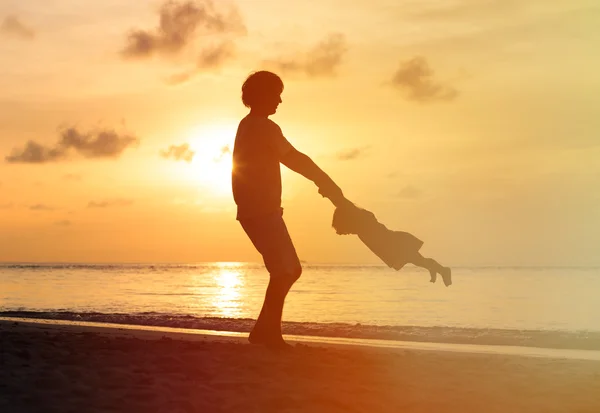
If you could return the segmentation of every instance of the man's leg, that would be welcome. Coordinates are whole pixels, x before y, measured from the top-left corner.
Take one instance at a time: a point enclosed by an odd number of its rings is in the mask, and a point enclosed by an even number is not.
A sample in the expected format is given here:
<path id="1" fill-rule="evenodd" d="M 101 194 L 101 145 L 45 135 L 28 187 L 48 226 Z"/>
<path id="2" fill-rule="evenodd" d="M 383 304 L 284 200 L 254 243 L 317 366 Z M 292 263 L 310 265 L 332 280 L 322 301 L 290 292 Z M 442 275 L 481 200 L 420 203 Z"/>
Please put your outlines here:
<path id="1" fill-rule="evenodd" d="M 265 296 L 262 307 L 260 313 L 252 330 L 249 335 L 249 341 L 254 344 L 260 344 L 260 340 L 262 336 L 262 332 L 267 328 L 268 324 L 268 315 L 267 304 L 269 300 L 269 287 L 271 283 L 270 281 L 266 291 Z"/>
<path id="2" fill-rule="evenodd" d="M 251 343 L 262 344 L 273 347 L 283 347 L 287 346 L 282 337 L 281 330 L 282 313 L 285 299 L 294 282 L 300 277 L 302 270 L 296 251 L 281 214 L 275 214 L 255 221 L 241 223 L 244 229 L 263 258 L 266 267 L 270 275 L 270 279 L 261 311 L 256 323 L 248 338 Z"/>
<path id="3" fill-rule="evenodd" d="M 249 336 L 249 341 L 254 344 L 262 344 L 270 347 L 277 348 L 286 347 L 287 345 L 283 339 L 281 330 L 282 316 L 283 309 L 286 297 L 293 284 L 300 277 L 301 268 L 299 267 L 296 274 L 276 275 L 271 275 L 264 302 L 260 314 L 254 327 Z"/>

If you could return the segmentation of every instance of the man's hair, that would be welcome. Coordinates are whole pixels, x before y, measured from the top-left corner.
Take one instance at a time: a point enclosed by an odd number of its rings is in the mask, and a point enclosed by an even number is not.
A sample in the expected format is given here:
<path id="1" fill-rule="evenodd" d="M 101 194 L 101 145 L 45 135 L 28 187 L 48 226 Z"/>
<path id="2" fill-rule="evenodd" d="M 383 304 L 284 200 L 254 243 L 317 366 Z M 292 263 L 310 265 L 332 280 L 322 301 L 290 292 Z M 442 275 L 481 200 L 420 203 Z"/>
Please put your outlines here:
<path id="1" fill-rule="evenodd" d="M 268 71 L 258 71 L 251 74 L 245 81 L 242 87 L 242 101 L 245 106 L 250 108 L 254 105 L 261 102 L 262 98 L 267 94 L 276 93 L 280 94 L 284 88 L 283 82 L 280 77 L 273 73 Z"/>

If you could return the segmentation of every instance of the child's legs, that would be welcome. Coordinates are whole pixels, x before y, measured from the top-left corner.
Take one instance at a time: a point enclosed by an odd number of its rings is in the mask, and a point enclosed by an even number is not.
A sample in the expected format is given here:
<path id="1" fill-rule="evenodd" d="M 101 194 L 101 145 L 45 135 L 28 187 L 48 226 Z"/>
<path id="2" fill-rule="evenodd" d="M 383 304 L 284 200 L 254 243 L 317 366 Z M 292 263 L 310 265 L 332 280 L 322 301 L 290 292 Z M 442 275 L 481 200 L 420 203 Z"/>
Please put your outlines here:
<path id="1" fill-rule="evenodd" d="M 419 267 L 424 268 L 430 271 L 430 272 L 439 273 L 445 268 L 437 262 L 431 258 L 427 258 L 422 256 L 418 251 L 409 263 L 411 263 Z"/>
<path id="2" fill-rule="evenodd" d="M 418 252 L 414 258 L 410 262 L 415 265 L 429 270 L 431 278 L 430 280 L 432 283 L 436 281 L 436 277 L 437 273 L 441 274 L 443 281 L 446 286 L 452 285 L 451 269 L 443 266 L 433 259 L 424 257 Z"/>

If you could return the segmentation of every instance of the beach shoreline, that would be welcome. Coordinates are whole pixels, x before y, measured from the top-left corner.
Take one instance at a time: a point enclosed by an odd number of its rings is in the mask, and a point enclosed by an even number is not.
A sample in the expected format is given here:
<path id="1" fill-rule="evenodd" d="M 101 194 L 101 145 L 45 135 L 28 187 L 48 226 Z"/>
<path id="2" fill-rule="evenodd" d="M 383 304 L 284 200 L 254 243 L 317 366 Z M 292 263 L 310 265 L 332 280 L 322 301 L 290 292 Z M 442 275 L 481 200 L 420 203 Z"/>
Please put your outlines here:
<path id="1" fill-rule="evenodd" d="M 600 332 L 590 331 L 522 330 L 515 330 L 492 328 L 483 329 L 479 328 L 437 327 L 413 326 L 383 326 L 341 323 L 313 323 L 284 321 L 282 327 L 284 334 L 295 336 L 382 340 L 451 344 L 531 347 L 539 348 L 600 351 Z M 136 313 L 138 314 L 59 311 L 0 311 L 0 319 L 22 319 L 64 321 L 83 323 L 87 322 L 107 324 L 220 331 L 224 334 L 228 332 L 249 333 L 256 320 L 250 319 L 199 317 L 191 315 L 151 313 Z"/>
<path id="2" fill-rule="evenodd" d="M 372 349 L 428 351 L 477 354 L 500 355 L 562 359 L 600 361 L 600 350 L 578 349 L 567 349 L 540 347 L 524 346 L 442 342 L 408 341 L 330 336 L 300 335 L 284 334 L 284 339 L 293 344 L 301 344 L 335 348 L 346 347 L 366 347 Z M 0 326 L 19 326 L 23 329 L 78 333 L 92 333 L 115 337 L 133 337 L 147 339 L 169 338 L 190 341 L 224 341 L 241 344 L 247 344 L 248 332 L 152 326 L 64 320 L 5 317 L 0 317 Z"/>
<path id="3" fill-rule="evenodd" d="M 0 329 L 0 412 L 105 411 L 302 412 L 434 412 L 599 412 L 600 361 L 523 357 L 494 354 L 482 354 L 379 348 L 333 344 L 296 344 L 290 353 L 278 354 L 247 343 L 244 335 L 222 336 L 115 328 L 51 325 L 31 322 L 1 321 Z"/>

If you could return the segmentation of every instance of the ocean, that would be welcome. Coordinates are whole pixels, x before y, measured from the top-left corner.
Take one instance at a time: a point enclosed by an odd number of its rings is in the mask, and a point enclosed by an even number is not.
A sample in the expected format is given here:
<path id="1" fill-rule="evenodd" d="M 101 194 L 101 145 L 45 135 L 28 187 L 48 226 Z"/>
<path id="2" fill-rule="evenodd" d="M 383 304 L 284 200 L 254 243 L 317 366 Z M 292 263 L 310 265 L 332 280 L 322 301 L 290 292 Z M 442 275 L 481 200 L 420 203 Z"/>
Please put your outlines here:
<path id="1" fill-rule="evenodd" d="M 284 312 L 284 332 L 290 333 L 457 342 L 474 342 L 600 349 L 600 268 L 531 268 L 509 267 L 456 268 L 453 272 L 453 286 L 445 287 L 440 279 L 431 285 L 427 271 L 410 266 L 398 272 L 383 266 L 363 265 L 305 264 L 303 274 L 288 296 Z M 153 264 L 0 264 L 0 316 L 68 319 L 240 331 L 248 331 L 259 312 L 269 276 L 261 264 L 232 262 L 176 265 Z"/>

